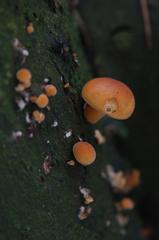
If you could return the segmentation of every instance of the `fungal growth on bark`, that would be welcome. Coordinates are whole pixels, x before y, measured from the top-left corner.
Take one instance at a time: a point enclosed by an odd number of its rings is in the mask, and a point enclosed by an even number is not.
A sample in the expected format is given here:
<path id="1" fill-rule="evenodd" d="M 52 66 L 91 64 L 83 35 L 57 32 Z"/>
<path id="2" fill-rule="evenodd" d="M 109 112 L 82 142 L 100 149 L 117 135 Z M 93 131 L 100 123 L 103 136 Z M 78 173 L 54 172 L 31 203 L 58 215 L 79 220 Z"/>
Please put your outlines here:
<path id="1" fill-rule="evenodd" d="M 57 93 L 57 88 L 52 84 L 46 84 L 48 85 L 44 86 L 44 90 L 46 94 L 48 97 L 55 96 Z"/>
<path id="2" fill-rule="evenodd" d="M 80 141 L 76 143 L 75 143 L 73 147 L 73 153 L 76 160 L 78 162 L 82 165 L 85 166 L 92 164 L 95 161 L 96 157 L 96 152 L 94 148 L 90 143 L 84 141 Z"/>
<path id="3" fill-rule="evenodd" d="M 102 78 L 96 78 L 89 81 L 85 84 L 82 90 L 82 96 L 86 103 L 85 107 L 84 108 L 84 115 L 88 122 L 93 123 L 95 123 L 101 119 L 105 115 L 110 117 L 116 119 L 122 120 L 127 119 L 131 116 L 134 111 L 135 107 L 135 101 L 133 93 L 127 85 L 117 80 L 110 78 L 104 77 L 100 77 Z"/>
<path id="4" fill-rule="evenodd" d="M 29 70 L 25 68 L 22 68 L 18 70 L 16 74 L 16 77 L 19 82 L 19 84 L 17 86 L 17 90 L 22 91 L 25 89 L 30 87 L 31 85 L 31 81 L 32 75 L 30 71 L 31 70 Z"/>
<path id="5" fill-rule="evenodd" d="M 39 108 L 44 108 L 48 105 L 49 101 L 47 96 L 45 94 L 41 94 L 41 96 L 40 94 L 36 100 L 36 103 Z"/>

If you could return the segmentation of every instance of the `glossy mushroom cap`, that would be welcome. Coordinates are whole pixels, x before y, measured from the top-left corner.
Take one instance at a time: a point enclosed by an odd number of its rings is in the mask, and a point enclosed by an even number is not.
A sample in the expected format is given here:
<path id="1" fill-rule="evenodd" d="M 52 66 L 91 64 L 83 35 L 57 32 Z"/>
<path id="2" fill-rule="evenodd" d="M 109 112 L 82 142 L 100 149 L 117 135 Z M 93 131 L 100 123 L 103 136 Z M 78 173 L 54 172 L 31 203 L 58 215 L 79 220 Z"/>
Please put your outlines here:
<path id="1" fill-rule="evenodd" d="M 115 80 L 111 78 L 101 77 L 103 78 L 96 78 L 91 80 L 86 83 L 82 90 L 82 96 L 85 101 L 93 108 L 98 111 L 104 113 L 109 116 L 115 119 L 128 119 L 132 114 L 134 110 L 135 106 L 135 101 L 134 96 L 132 92 L 127 85 L 117 80 Z"/>
<path id="2" fill-rule="evenodd" d="M 32 115 L 35 121 L 39 123 L 41 123 L 45 120 L 45 116 L 44 113 L 37 111 L 39 110 L 34 110 L 36 111 L 33 111 Z"/>
<path id="3" fill-rule="evenodd" d="M 48 105 L 49 101 L 47 96 L 44 94 L 42 94 L 38 96 L 36 100 L 36 104 L 37 104 L 39 108 L 44 108 Z"/>
<path id="4" fill-rule="evenodd" d="M 57 93 L 57 89 L 54 85 L 50 84 L 46 85 L 44 88 L 45 92 L 48 97 L 55 96 Z"/>
<path id="5" fill-rule="evenodd" d="M 80 142 L 75 143 L 73 147 L 73 152 L 74 156 L 77 161 L 78 162 L 82 165 L 86 166 L 92 164 L 95 160 L 96 156 L 96 152 L 93 146 L 87 142 L 82 141 L 78 141 Z"/>
<path id="6" fill-rule="evenodd" d="M 21 82 L 22 85 L 23 83 L 24 88 L 27 88 L 31 86 L 31 80 L 32 76 L 31 72 L 27 69 L 26 68 L 22 68 L 18 70 L 16 74 L 16 77 L 19 82 Z"/>
<path id="7" fill-rule="evenodd" d="M 122 199 L 120 203 L 121 209 L 126 210 L 130 210 L 134 208 L 135 206 L 134 201 L 131 199 L 127 197 L 126 197 Z"/>

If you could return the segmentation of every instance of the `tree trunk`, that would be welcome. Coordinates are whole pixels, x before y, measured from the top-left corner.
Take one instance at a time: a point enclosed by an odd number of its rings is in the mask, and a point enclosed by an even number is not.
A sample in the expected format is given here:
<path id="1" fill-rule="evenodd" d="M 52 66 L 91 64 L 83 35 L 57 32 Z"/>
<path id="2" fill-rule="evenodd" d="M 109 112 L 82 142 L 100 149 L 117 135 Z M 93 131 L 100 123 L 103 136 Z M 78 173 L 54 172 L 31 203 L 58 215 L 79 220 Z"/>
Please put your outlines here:
<path id="1" fill-rule="evenodd" d="M 2 0 L 0 4 L 0 44 L 1 48 L 0 67 L 0 98 L 1 102 L 0 115 L 0 141 L 1 151 L 0 188 L 1 192 L 0 203 L 1 214 L 0 223 L 0 239 L 10 239 L 14 240 L 27 239 L 45 240 L 52 239 L 62 240 L 64 239 L 75 240 L 90 239 L 88 240 L 103 239 L 115 240 L 123 238 L 121 228 L 117 222 L 112 193 L 108 183 L 100 177 L 101 171 L 105 165 L 119 160 L 124 165 L 112 142 L 108 140 L 105 144 L 97 146 L 94 136 L 94 128 L 103 129 L 106 120 L 93 127 L 86 123 L 83 117 L 83 102 L 80 95 L 81 89 L 84 84 L 91 76 L 91 72 L 82 48 L 75 20 L 71 17 L 67 1 L 30 0 L 26 1 L 22 0 L 8 1 Z M 36 124 L 28 121 L 33 110 L 37 108 L 35 104 L 28 103 L 27 96 L 23 96 L 14 89 L 17 84 L 16 71 L 23 67 L 28 68 L 32 74 L 32 81 L 31 90 L 25 91 L 30 94 L 36 95 L 41 93 L 44 80 L 48 79 L 56 86 L 58 91 L 55 97 L 50 98 L 48 109 L 44 110 L 46 118 L 42 124 Z M 73 159 L 72 150 L 73 144 L 78 141 L 79 137 L 93 144 L 97 152 L 97 158 L 95 163 L 87 168 L 77 164 L 73 167 L 67 165 L 67 161 Z M 81 221 L 78 217 L 79 208 L 84 204 L 79 191 L 79 186 L 90 188 L 95 201 L 91 204 L 92 212 L 86 220 Z M 133 210 L 130 216 L 130 223 L 126 229 L 127 239 L 140 239 L 139 233 L 140 221 Z M 30 21 L 33 25 L 35 31 L 29 35 L 25 29 Z M 22 101 L 27 105 L 21 111 Z M 110 221 L 110 227 L 105 225 Z"/>

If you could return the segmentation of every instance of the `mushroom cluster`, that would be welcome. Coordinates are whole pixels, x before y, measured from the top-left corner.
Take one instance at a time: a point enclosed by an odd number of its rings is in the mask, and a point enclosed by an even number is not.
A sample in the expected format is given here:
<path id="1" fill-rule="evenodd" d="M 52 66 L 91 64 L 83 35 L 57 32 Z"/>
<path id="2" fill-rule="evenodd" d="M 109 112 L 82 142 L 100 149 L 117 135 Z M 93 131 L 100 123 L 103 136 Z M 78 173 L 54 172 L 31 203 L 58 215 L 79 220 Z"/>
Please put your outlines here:
<path id="1" fill-rule="evenodd" d="M 133 93 L 127 85 L 117 80 L 111 78 L 103 77 L 99 77 L 101 78 L 96 78 L 89 81 L 85 84 L 82 90 L 82 96 L 86 103 L 84 109 L 84 115 L 88 122 L 93 123 L 95 123 L 101 119 L 105 115 L 113 118 L 116 119 L 122 120 L 127 119 L 131 116 L 134 111 L 135 107 L 135 101 Z"/>
<path id="2" fill-rule="evenodd" d="M 31 88 L 32 82 L 31 83 L 32 78 L 32 74 L 30 70 L 26 68 L 22 68 L 18 70 L 16 74 L 16 78 L 18 81 L 18 83 L 16 87 L 15 86 L 15 90 L 23 95 L 24 93 L 28 95 L 26 96 L 29 96 L 29 101 L 32 103 L 36 104 L 36 105 L 39 109 L 43 109 L 47 107 L 49 103 L 49 97 L 54 97 L 57 93 L 57 88 L 52 84 L 46 84 L 42 86 L 44 93 L 41 93 L 39 96 L 31 95 L 29 89 Z M 40 124 L 41 123 L 45 120 L 45 114 L 37 109 L 32 112 L 32 117 L 36 122 Z M 27 90 L 28 90 L 28 92 L 24 92 Z"/>

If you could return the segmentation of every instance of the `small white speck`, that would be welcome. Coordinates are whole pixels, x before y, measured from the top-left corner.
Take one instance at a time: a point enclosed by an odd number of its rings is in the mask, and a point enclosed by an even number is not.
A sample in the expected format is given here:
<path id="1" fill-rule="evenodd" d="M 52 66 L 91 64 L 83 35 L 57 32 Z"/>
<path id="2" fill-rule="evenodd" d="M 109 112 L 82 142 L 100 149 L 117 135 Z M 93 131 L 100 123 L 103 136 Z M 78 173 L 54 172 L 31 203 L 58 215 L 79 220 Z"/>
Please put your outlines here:
<path id="1" fill-rule="evenodd" d="M 79 141 L 83 141 L 83 140 L 79 135 L 78 137 Z"/>
<path id="2" fill-rule="evenodd" d="M 29 56 L 29 51 L 26 49 L 22 49 L 21 53 L 22 51 L 22 55 L 27 56 Z"/>
<path id="3" fill-rule="evenodd" d="M 19 109 L 21 112 L 26 106 L 26 102 L 22 99 L 16 99 L 16 102 Z"/>
<path id="4" fill-rule="evenodd" d="M 106 227 L 109 227 L 111 225 L 111 221 L 109 220 L 107 220 L 106 223 Z"/>
<path id="5" fill-rule="evenodd" d="M 49 144 L 50 142 L 50 140 L 47 140 L 46 143 Z"/>
<path id="6" fill-rule="evenodd" d="M 33 136 L 33 133 L 30 133 L 29 136 L 29 138 L 33 138 L 34 134 Z"/>
<path id="7" fill-rule="evenodd" d="M 13 131 L 12 134 L 12 139 L 15 140 L 16 140 L 22 137 L 23 134 L 22 131 Z"/>
<path id="8" fill-rule="evenodd" d="M 44 83 L 48 83 L 49 81 L 49 79 L 48 78 L 44 78 L 43 82 L 44 80 Z"/>
<path id="9" fill-rule="evenodd" d="M 51 126 L 52 127 L 57 127 L 58 126 L 58 122 L 56 121 L 55 120 Z"/>
<path id="10" fill-rule="evenodd" d="M 31 119 L 28 112 L 27 112 L 25 116 L 25 119 L 27 123 L 31 123 Z"/>
<path id="11" fill-rule="evenodd" d="M 69 130 L 65 132 L 64 138 L 68 138 L 72 136 L 72 130 Z"/>

